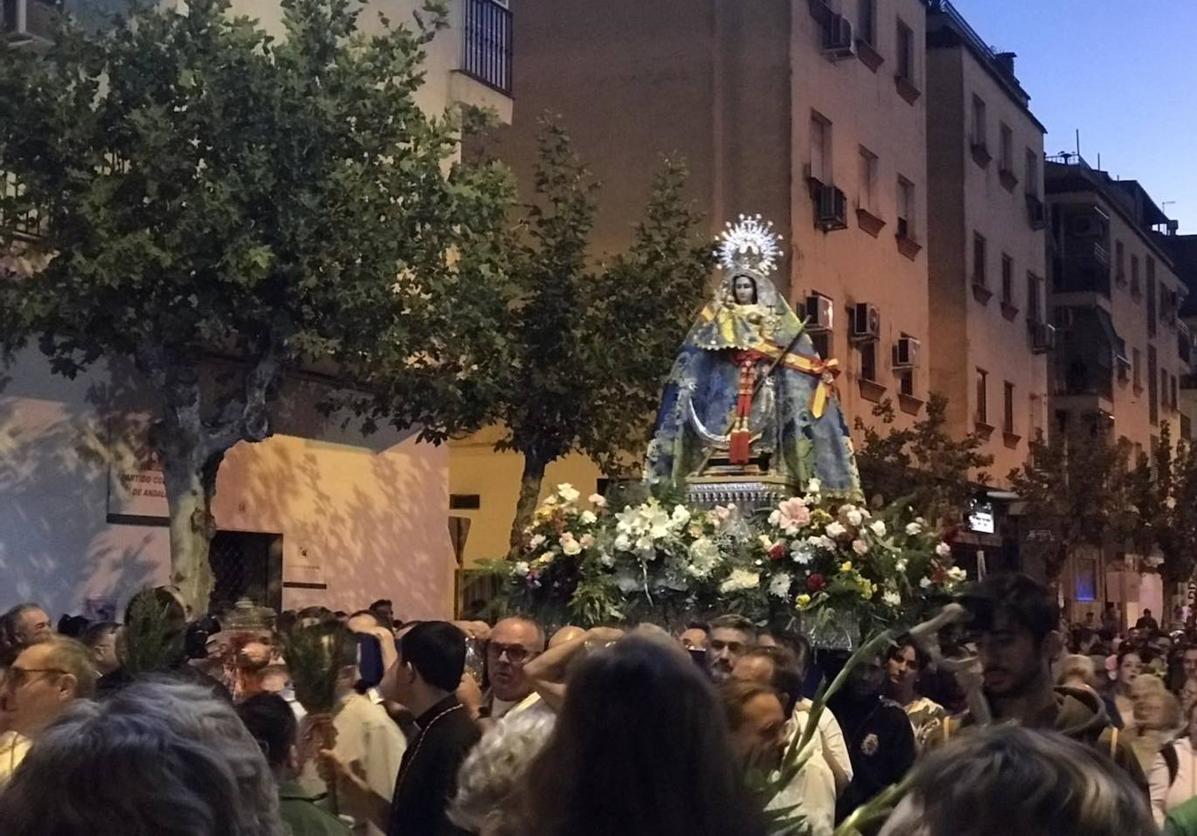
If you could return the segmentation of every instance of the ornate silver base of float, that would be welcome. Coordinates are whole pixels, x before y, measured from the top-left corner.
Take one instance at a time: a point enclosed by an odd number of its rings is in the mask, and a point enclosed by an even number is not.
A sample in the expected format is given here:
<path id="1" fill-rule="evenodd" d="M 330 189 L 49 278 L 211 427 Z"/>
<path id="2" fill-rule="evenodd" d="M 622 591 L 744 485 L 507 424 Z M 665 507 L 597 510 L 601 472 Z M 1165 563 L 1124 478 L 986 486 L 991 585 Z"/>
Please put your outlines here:
<path id="1" fill-rule="evenodd" d="M 736 506 L 745 518 L 758 511 L 773 507 L 795 494 L 795 490 L 783 479 L 772 478 L 768 476 L 734 475 L 722 476 L 709 475 L 691 478 L 686 485 L 686 501 L 688 505 L 708 509 L 718 506 Z"/>

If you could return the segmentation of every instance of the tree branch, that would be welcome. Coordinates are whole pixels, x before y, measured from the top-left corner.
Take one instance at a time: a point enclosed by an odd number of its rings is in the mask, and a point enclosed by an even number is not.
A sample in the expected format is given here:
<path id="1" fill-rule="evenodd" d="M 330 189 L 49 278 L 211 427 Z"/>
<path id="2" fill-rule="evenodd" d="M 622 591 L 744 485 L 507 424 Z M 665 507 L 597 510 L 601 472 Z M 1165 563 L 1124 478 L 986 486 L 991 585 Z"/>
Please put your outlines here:
<path id="1" fill-rule="evenodd" d="M 282 362 L 279 349 L 280 340 L 272 335 L 266 338 L 252 365 L 244 374 L 242 397 L 238 399 L 231 399 L 225 404 L 220 416 L 206 435 L 206 452 L 208 457 L 220 455 L 242 440 L 254 442 L 262 441 L 271 434 L 269 406 L 271 395 L 281 372 Z"/>

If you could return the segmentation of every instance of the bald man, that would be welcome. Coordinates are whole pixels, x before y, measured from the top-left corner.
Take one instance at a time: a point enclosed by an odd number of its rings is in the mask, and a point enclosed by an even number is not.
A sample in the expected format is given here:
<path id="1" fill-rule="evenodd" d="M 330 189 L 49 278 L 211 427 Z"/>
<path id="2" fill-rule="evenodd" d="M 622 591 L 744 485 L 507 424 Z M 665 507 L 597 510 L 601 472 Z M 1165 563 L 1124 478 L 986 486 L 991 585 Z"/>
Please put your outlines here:
<path id="1" fill-rule="evenodd" d="M 499 621 L 490 632 L 486 660 L 488 675 L 491 688 L 483 713 L 492 720 L 498 720 L 511 713 L 519 713 L 536 705 L 540 700 L 523 670 L 525 664 L 545 651 L 545 632 L 534 620 L 520 616 L 512 616 Z"/>

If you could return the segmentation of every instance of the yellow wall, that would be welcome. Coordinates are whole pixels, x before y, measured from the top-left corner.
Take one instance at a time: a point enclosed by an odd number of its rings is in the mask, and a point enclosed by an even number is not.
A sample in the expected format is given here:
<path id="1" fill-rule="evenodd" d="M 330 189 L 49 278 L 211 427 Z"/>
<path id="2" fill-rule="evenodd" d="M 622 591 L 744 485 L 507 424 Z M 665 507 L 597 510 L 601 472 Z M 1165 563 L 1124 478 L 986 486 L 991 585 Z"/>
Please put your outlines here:
<path id="1" fill-rule="evenodd" d="M 449 489 L 451 494 L 478 495 L 481 500 L 479 510 L 452 510 L 450 514 L 471 519 L 471 527 L 465 548 L 464 564 L 468 567 L 479 560 L 504 557 L 508 549 L 509 536 L 519 490 L 523 463 L 522 457 L 515 453 L 495 453 L 492 445 L 500 435 L 498 428 L 490 428 L 463 440 L 451 442 L 449 446 Z M 598 468 L 586 457 L 573 454 L 548 466 L 542 489 L 542 498 L 562 483 L 569 483 L 581 491 L 584 499 L 595 491 L 600 474 Z"/>

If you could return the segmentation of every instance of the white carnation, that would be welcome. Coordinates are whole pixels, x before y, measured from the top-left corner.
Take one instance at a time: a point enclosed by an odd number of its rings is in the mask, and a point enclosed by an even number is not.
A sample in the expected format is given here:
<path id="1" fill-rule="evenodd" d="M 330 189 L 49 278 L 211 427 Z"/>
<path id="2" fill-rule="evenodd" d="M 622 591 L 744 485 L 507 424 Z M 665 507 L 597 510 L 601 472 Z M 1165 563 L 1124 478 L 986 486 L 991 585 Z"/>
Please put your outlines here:
<path id="1" fill-rule="evenodd" d="M 621 533 L 616 536 L 614 543 L 614 548 L 618 551 L 626 552 L 631 550 L 632 546 L 630 538 L 627 533 Z"/>
<path id="2" fill-rule="evenodd" d="M 533 536 L 529 542 L 529 549 L 534 551 L 544 544 L 546 537 L 542 534 L 538 534 Z"/>
<path id="3" fill-rule="evenodd" d="M 878 520 L 871 523 L 870 528 L 874 535 L 879 538 L 885 537 L 887 533 L 887 529 L 884 522 L 880 520 Z"/>
<path id="4" fill-rule="evenodd" d="M 847 521 L 854 527 L 860 527 L 864 521 L 864 517 L 860 510 L 854 509 L 847 512 L 846 517 Z"/>
<path id="5" fill-rule="evenodd" d="M 607 504 L 607 501 L 603 495 L 596 493 L 588 496 L 588 502 L 596 508 L 605 508 Z"/>
<path id="6" fill-rule="evenodd" d="M 922 589 L 928 589 L 933 585 L 931 579 L 928 577 L 924 577 L 920 580 L 919 584 Z"/>
<path id="7" fill-rule="evenodd" d="M 966 580 L 966 573 L 964 569 L 960 567 L 953 566 L 947 570 L 947 574 L 950 580 L 956 582 L 960 582 Z"/>
<path id="8" fill-rule="evenodd" d="M 821 489 L 821 485 L 820 480 L 816 478 L 811 478 L 806 487 L 806 494 L 810 495 L 820 493 Z"/>
<path id="9" fill-rule="evenodd" d="M 580 492 L 568 483 L 564 483 L 558 486 L 557 491 L 558 496 L 564 501 L 568 503 L 575 502 L 580 496 Z"/>
<path id="10" fill-rule="evenodd" d="M 691 576 L 699 579 L 707 577 L 717 567 L 721 560 L 721 556 L 717 544 L 707 538 L 700 538 L 690 545 L 688 552 L 691 560 L 684 566 L 684 571 Z"/>
<path id="11" fill-rule="evenodd" d="M 834 521 L 826 526 L 825 531 L 827 537 L 833 540 L 844 536 L 847 532 L 846 527 L 837 521 Z"/>
<path id="12" fill-rule="evenodd" d="M 769 587 L 769 592 L 776 597 L 786 599 L 789 595 L 790 588 L 792 584 L 792 577 L 789 573 L 783 572 L 779 572 L 774 574 L 770 580 Z"/>
<path id="13" fill-rule="evenodd" d="M 898 607 L 901 603 L 901 596 L 897 591 L 887 590 L 882 594 L 882 599 L 884 603 L 892 607 Z"/>
<path id="14" fill-rule="evenodd" d="M 594 524 L 597 520 L 597 515 L 593 512 L 589 510 L 581 512 L 580 519 L 583 524 Z"/>
<path id="15" fill-rule="evenodd" d="M 908 536 L 917 536 L 921 534 L 923 530 L 922 525 L 917 522 L 911 522 L 906 525 L 905 532 Z"/>
<path id="16" fill-rule="evenodd" d="M 732 571 L 728 578 L 724 580 L 720 587 L 721 593 L 728 593 L 745 590 L 753 589 L 759 586 L 759 574 L 745 569 L 737 568 Z"/>
<path id="17" fill-rule="evenodd" d="M 691 515 L 688 509 L 685 506 L 679 505 L 674 508 L 672 515 L 672 521 L 675 526 L 682 526 L 689 522 Z"/>
<path id="18" fill-rule="evenodd" d="M 950 557 L 951 553 L 951 548 L 948 544 L 941 542 L 936 547 L 935 551 L 936 555 L 942 558 Z"/>
<path id="19" fill-rule="evenodd" d="M 529 574 L 530 568 L 528 561 L 517 561 L 512 568 L 513 574 L 525 577 Z"/>
<path id="20" fill-rule="evenodd" d="M 572 556 L 579 554 L 582 550 L 582 546 L 572 534 L 567 532 L 561 536 L 559 540 L 563 553 L 567 555 Z"/>

